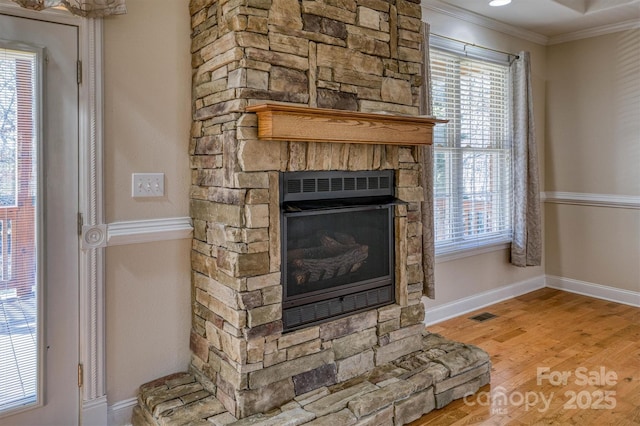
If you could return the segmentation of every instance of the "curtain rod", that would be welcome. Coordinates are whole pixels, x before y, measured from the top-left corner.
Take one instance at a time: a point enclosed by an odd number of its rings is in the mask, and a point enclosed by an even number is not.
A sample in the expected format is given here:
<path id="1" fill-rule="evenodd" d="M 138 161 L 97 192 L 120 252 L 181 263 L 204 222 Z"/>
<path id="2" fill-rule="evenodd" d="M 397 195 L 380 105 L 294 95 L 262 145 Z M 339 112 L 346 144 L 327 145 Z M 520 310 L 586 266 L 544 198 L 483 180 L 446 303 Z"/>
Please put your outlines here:
<path id="1" fill-rule="evenodd" d="M 467 42 L 457 39 L 449 37 L 434 33 L 429 34 L 433 36 L 446 39 L 464 44 L 466 46 L 470 46 L 491 51 L 503 54 L 514 57 L 514 59 L 519 59 L 519 55 L 508 52 L 503 51 L 482 46 Z"/>

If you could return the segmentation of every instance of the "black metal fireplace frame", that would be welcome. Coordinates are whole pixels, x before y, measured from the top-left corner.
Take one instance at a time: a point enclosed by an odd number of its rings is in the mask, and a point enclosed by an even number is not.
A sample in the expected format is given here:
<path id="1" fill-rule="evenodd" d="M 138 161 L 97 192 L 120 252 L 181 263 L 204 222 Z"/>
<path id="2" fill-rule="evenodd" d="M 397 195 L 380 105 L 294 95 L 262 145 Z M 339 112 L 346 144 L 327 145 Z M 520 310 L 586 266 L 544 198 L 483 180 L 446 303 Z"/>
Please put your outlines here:
<path id="1" fill-rule="evenodd" d="M 353 172 L 341 171 L 317 172 L 284 172 L 280 174 L 281 240 L 281 254 L 283 297 L 283 323 L 285 331 L 292 331 L 304 327 L 390 304 L 395 303 L 395 256 L 394 207 L 399 204 L 408 204 L 394 197 L 394 171 L 390 170 Z M 372 210 L 386 210 L 387 229 L 389 233 L 387 250 L 389 266 L 388 275 L 293 296 L 288 295 L 287 254 L 288 219 L 293 218 L 338 213 L 364 212 Z"/>

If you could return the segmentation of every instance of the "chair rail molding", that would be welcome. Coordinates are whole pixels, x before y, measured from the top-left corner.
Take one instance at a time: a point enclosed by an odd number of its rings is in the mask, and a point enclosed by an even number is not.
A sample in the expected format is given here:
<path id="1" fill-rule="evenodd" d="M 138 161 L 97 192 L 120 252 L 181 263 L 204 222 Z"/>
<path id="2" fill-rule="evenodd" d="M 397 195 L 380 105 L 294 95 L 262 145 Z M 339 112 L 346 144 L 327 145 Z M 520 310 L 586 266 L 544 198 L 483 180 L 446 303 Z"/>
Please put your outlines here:
<path id="1" fill-rule="evenodd" d="M 546 203 L 566 204 L 590 206 L 595 206 L 615 208 L 640 209 L 640 196 L 633 196 L 609 194 L 579 193 L 575 192 L 545 192 L 541 198 Z"/>
<path id="2" fill-rule="evenodd" d="M 173 240 L 190 238 L 193 230 L 192 222 L 190 217 L 176 217 L 174 218 L 166 218 L 115 222 L 107 224 L 107 246 L 112 246 Z"/>

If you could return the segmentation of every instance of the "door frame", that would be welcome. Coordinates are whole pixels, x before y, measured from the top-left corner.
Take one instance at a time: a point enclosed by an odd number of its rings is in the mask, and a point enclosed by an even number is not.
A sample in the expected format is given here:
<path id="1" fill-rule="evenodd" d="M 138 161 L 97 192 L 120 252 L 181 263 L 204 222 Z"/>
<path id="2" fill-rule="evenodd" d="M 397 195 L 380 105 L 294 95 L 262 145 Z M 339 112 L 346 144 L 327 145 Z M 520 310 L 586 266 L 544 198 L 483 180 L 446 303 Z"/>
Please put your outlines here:
<path id="1" fill-rule="evenodd" d="M 22 8 L 7 0 L 0 0 L 0 12 L 15 16 L 63 24 L 78 26 L 79 53 L 78 117 L 79 127 L 79 171 L 78 232 L 80 241 L 79 260 L 79 351 L 78 382 L 82 392 L 81 420 L 83 424 L 107 424 L 107 404 L 105 375 L 105 315 L 104 270 L 105 248 L 107 244 L 107 227 L 104 221 L 103 165 L 103 53 L 102 20 L 77 17 L 63 10 L 52 9 L 36 12 Z"/>

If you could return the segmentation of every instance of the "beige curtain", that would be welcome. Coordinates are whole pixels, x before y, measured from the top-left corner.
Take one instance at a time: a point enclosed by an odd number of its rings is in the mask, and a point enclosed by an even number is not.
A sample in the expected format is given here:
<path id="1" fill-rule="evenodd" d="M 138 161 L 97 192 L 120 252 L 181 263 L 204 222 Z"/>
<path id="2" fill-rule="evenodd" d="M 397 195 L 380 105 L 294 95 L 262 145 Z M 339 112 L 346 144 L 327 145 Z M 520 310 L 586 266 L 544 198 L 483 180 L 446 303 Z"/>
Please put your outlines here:
<path id="1" fill-rule="evenodd" d="M 511 247 L 511 263 L 517 266 L 536 266 L 541 264 L 542 252 L 542 241 L 537 150 L 535 135 L 531 81 L 530 60 L 529 52 L 521 52 L 511 67 L 511 73 L 513 100 L 513 139 L 514 207 L 513 235 Z"/>
<path id="2" fill-rule="evenodd" d="M 425 145 L 420 148 L 421 178 L 421 182 L 424 192 L 424 200 L 421 206 L 422 217 L 423 267 L 424 275 L 423 294 L 431 299 L 435 299 L 435 288 L 434 267 L 435 263 L 433 205 L 433 147 L 430 145 Z M 429 52 L 429 39 L 430 29 L 428 24 L 422 23 L 422 30 L 423 37 L 422 44 L 422 77 L 423 81 L 420 87 L 420 114 L 427 115 L 432 115 L 432 105 L 431 78 Z"/>
<path id="3" fill-rule="evenodd" d="M 48 8 L 60 6 L 65 8 L 72 14 L 84 17 L 95 18 L 126 13 L 126 9 L 125 0 L 11 0 L 25 8 L 35 10 L 42 10 Z"/>

